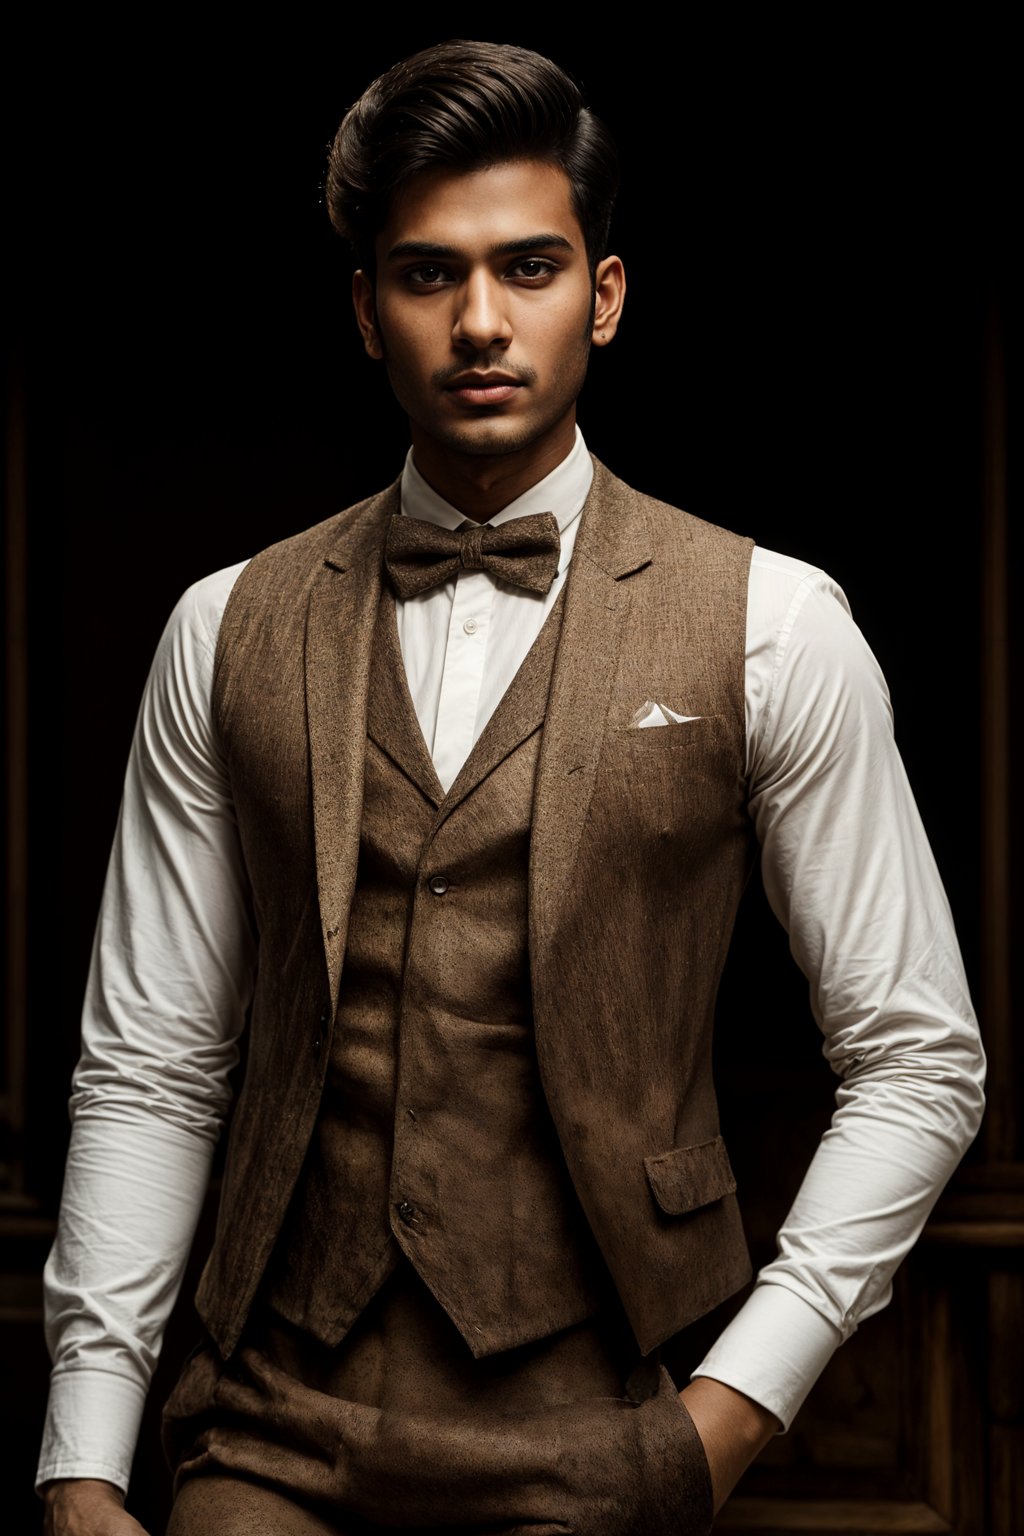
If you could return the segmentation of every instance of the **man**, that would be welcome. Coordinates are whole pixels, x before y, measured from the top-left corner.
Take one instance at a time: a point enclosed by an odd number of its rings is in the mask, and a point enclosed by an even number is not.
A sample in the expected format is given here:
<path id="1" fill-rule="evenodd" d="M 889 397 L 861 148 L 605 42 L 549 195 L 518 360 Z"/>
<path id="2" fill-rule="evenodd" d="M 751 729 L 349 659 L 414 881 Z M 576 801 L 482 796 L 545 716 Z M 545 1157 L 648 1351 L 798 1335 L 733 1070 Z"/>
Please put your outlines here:
<path id="1" fill-rule="evenodd" d="M 126 1534 L 140 1529 L 121 1506 L 139 1413 L 200 1204 L 244 1019 L 250 1020 L 245 1075 L 232 1125 L 216 1241 L 196 1299 L 207 1331 L 165 1409 L 166 1446 L 176 1474 L 171 1533 L 433 1531 L 703 1532 L 752 1457 L 794 1414 L 835 1347 L 888 1299 L 891 1277 L 980 1122 L 983 1056 L 945 900 L 893 741 L 884 681 L 829 577 L 634 492 L 586 453 L 574 416 L 591 348 L 613 341 L 626 295 L 622 262 L 605 252 L 616 174 L 608 135 L 551 61 L 514 47 L 454 42 L 396 65 L 347 113 L 332 150 L 327 193 L 333 221 L 355 248 L 354 309 L 368 355 L 384 363 L 413 439 L 400 481 L 354 508 L 189 589 L 166 628 L 143 700 L 90 973 L 62 1222 L 47 1272 L 54 1388 L 39 1474 L 51 1531 Z M 744 1284 L 750 1272 L 709 1071 L 714 997 L 756 836 L 771 904 L 788 927 L 841 1086 L 837 1113 L 754 1293 L 680 1392 L 658 1350 Z"/>

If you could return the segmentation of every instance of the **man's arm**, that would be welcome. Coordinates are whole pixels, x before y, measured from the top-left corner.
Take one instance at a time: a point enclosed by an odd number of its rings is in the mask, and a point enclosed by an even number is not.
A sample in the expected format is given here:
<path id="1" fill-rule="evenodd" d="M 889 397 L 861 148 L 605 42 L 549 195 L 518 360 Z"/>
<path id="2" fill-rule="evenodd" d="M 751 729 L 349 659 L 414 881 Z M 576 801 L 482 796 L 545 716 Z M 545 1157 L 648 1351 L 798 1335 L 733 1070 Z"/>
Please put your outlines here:
<path id="1" fill-rule="evenodd" d="M 745 1470 L 781 1427 L 775 1415 L 740 1392 L 712 1378 L 697 1376 L 679 1394 L 691 1417 L 702 1443 L 710 1471 L 714 1514 L 719 1511 Z"/>
<path id="2" fill-rule="evenodd" d="M 51 1482 L 41 1491 L 44 1502 L 44 1536 L 148 1536 L 142 1526 L 123 1509 L 124 1494 L 119 1488 L 100 1480 L 78 1480 L 67 1482 Z"/>
<path id="3" fill-rule="evenodd" d="M 683 1394 L 713 1457 L 716 1440 L 731 1469 L 729 1420 L 737 1436 L 759 1450 L 758 1411 L 788 1427 L 834 1350 L 890 1298 L 893 1273 L 917 1238 L 937 1197 L 978 1130 L 983 1107 L 984 1058 L 950 910 L 893 735 L 891 707 L 884 679 L 839 590 L 822 571 L 757 550 L 751 575 L 747 669 L 749 806 L 762 850 L 762 875 L 771 907 L 789 933 L 792 954 L 809 980 L 811 1008 L 823 1035 L 823 1051 L 838 1076 L 837 1107 L 778 1237 L 778 1256 L 759 1273 L 753 1294 L 712 1348 Z M 719 1479 L 720 1503 L 731 1485 L 729 1469 Z"/>
<path id="4" fill-rule="evenodd" d="M 73 1126 L 57 1235 L 44 1275 L 47 1340 L 54 1366 L 37 1486 L 47 1485 L 52 1530 L 78 1529 L 62 1509 L 73 1486 L 77 1499 L 117 1505 L 127 1483 L 146 1392 L 204 1198 L 213 1150 L 229 1104 L 228 1080 L 250 992 L 254 945 L 246 879 L 210 709 L 213 655 L 221 612 L 239 567 L 197 584 L 179 602 L 160 642 L 141 703 L 96 933 L 83 1013 L 82 1054 L 75 1073 L 71 1103 Z"/>

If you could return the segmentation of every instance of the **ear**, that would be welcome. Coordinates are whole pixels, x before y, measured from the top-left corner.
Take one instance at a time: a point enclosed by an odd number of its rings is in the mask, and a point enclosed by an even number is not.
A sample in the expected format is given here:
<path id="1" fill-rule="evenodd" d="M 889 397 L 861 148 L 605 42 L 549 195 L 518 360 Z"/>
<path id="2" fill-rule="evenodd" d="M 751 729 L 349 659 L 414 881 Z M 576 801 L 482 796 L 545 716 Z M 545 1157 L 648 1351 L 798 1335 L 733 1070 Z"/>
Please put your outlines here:
<path id="1" fill-rule="evenodd" d="M 624 302 L 626 285 L 623 263 L 617 256 L 608 256 L 598 263 L 595 272 L 595 309 L 591 343 L 596 346 L 605 346 L 615 337 Z"/>
<path id="2" fill-rule="evenodd" d="M 383 351 L 377 326 L 374 291 L 373 285 L 366 273 L 360 269 L 353 274 L 352 297 L 357 321 L 368 355 L 379 360 L 383 358 Z"/>

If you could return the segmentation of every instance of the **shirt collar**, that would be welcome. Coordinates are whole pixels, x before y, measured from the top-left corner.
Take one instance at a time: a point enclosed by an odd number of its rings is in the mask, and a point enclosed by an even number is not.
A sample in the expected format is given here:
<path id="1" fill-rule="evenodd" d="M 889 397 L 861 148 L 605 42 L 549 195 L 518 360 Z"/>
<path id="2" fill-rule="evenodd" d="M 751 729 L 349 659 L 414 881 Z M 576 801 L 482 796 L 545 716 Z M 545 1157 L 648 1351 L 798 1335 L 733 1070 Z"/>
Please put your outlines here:
<path id="1" fill-rule="evenodd" d="M 491 526 L 501 525 L 513 518 L 549 511 L 554 514 L 559 526 L 561 541 L 559 575 L 569 563 L 579 525 L 579 518 L 593 479 L 593 463 L 577 424 L 574 444 L 568 455 L 550 473 L 488 520 Z M 403 514 L 453 529 L 465 522 L 465 517 L 429 486 L 416 467 L 411 447 L 406 457 L 401 480 L 401 509 Z"/>

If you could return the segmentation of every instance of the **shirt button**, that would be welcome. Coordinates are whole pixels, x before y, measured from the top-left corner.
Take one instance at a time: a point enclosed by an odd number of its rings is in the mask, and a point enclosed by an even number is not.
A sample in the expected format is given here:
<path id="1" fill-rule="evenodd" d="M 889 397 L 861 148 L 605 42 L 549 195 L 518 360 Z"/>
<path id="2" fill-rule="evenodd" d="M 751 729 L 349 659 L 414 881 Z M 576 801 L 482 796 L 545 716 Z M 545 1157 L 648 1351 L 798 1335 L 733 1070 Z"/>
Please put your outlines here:
<path id="1" fill-rule="evenodd" d="M 404 1200 L 398 1204 L 397 1208 L 399 1216 L 406 1225 L 412 1224 L 417 1216 L 414 1208 L 410 1202 Z"/>
<path id="2" fill-rule="evenodd" d="M 478 621 L 473 618 L 468 618 L 464 621 L 463 628 L 465 634 L 470 636 L 476 633 L 478 626 Z"/>
<path id="3" fill-rule="evenodd" d="M 449 882 L 447 878 L 439 874 L 430 878 L 429 883 L 429 888 L 433 894 L 440 896 L 444 895 L 449 889 Z"/>

